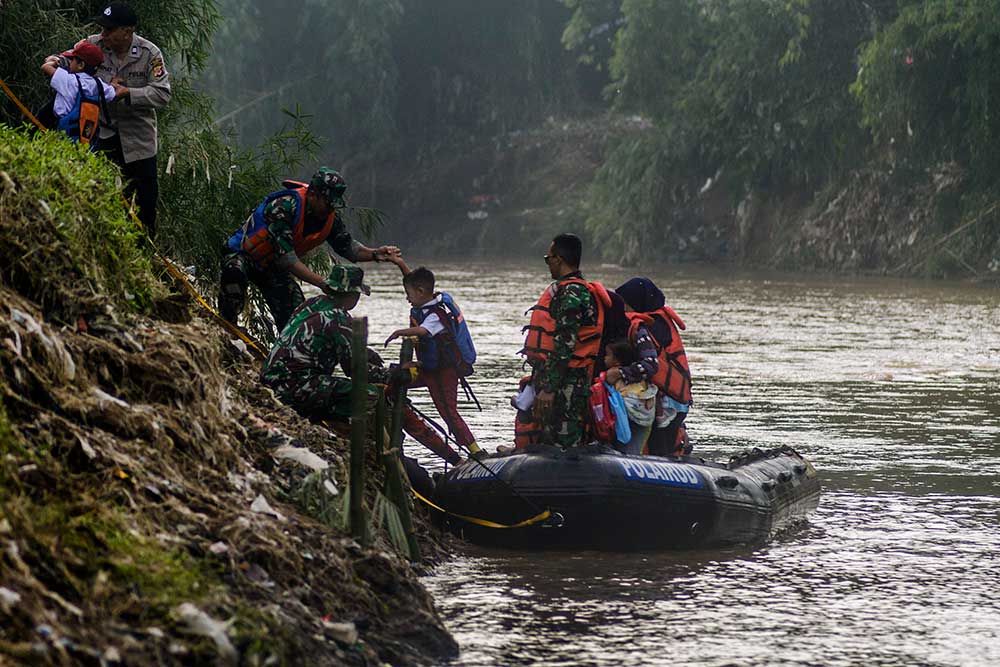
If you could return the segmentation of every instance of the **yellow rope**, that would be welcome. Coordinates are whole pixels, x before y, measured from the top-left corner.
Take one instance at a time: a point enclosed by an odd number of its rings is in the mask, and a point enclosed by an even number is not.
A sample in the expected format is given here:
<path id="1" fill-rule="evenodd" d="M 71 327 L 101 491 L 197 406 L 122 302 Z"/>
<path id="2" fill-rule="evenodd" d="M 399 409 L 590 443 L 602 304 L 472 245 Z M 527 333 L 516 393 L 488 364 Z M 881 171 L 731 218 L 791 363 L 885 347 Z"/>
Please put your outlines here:
<path id="1" fill-rule="evenodd" d="M 40 129 L 44 131 L 48 129 L 42 124 L 20 100 L 8 86 L 4 80 L 0 77 L 0 85 L 13 102 L 17 105 L 26 117 L 30 120 Z"/>
<path id="2" fill-rule="evenodd" d="M 547 509 L 541 513 L 524 521 L 511 525 L 501 524 L 487 520 L 451 512 L 437 505 L 423 496 L 414 489 L 411 489 L 414 495 L 420 500 L 429 506 L 443 513 L 459 518 L 470 523 L 490 528 L 503 529 L 509 529 L 526 527 L 539 523 L 548 519 L 551 515 L 551 511 Z"/>

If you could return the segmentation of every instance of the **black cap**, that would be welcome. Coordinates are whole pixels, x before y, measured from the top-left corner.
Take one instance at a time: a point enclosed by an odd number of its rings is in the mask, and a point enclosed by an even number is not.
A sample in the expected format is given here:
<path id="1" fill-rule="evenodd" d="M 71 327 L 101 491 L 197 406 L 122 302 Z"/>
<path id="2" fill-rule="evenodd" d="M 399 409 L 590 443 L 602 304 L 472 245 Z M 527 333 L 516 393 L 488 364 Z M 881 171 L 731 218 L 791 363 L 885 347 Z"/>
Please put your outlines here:
<path id="1" fill-rule="evenodd" d="M 115 27 L 122 26 L 135 27 L 138 23 L 138 18 L 134 10 L 127 3 L 119 2 L 112 2 L 103 9 L 100 14 L 94 17 L 93 21 L 103 27 Z"/>

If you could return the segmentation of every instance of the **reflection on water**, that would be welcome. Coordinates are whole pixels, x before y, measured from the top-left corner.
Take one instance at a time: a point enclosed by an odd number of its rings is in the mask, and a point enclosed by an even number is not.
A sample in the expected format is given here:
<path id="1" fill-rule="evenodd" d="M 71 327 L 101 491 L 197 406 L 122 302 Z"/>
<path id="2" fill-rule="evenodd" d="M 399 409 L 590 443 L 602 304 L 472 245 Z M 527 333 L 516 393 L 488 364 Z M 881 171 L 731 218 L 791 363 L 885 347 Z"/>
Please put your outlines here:
<path id="1" fill-rule="evenodd" d="M 701 456 L 721 459 L 748 447 L 794 446 L 817 466 L 825 487 L 820 506 L 809 525 L 761 548 L 712 552 L 613 554 L 592 552 L 536 554 L 470 548 L 424 579 L 463 650 L 455 665 L 672 665 L 991 666 L 1000 664 L 1000 529 L 1000 292 L 986 288 L 867 279 L 821 279 L 717 273 L 684 268 L 650 273 L 688 325 L 685 340 L 696 384 L 689 429 Z M 485 411 L 462 410 L 481 443 L 490 449 L 511 439 L 513 412 L 507 402 L 522 368 L 517 354 L 524 311 L 546 285 L 545 266 L 433 264 L 441 288 L 452 293 L 466 312 L 481 357 L 472 383 Z M 379 266 L 369 276 L 375 291 L 356 311 L 370 316 L 374 339 L 406 323 L 407 308 L 394 268 Z M 619 269 L 602 267 L 587 274 L 614 287 L 632 275 Z M 416 444 L 406 448 L 434 467 Z"/>

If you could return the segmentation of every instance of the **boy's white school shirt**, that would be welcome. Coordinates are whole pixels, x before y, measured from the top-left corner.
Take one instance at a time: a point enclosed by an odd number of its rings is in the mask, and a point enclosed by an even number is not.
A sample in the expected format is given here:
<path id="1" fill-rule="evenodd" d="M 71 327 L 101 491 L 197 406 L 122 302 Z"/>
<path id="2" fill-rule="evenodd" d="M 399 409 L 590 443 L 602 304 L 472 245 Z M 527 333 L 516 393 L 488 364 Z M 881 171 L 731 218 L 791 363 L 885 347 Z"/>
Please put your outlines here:
<path id="1" fill-rule="evenodd" d="M 53 111 L 57 117 L 62 118 L 72 110 L 79 90 L 76 77 L 79 76 L 80 84 L 87 95 L 95 95 L 98 81 L 92 76 L 82 72 L 74 74 L 60 67 L 56 69 L 51 79 L 50 84 L 56 94 L 53 106 Z M 106 102 L 111 102 L 115 96 L 115 89 L 107 83 L 100 81 L 104 89 Z"/>

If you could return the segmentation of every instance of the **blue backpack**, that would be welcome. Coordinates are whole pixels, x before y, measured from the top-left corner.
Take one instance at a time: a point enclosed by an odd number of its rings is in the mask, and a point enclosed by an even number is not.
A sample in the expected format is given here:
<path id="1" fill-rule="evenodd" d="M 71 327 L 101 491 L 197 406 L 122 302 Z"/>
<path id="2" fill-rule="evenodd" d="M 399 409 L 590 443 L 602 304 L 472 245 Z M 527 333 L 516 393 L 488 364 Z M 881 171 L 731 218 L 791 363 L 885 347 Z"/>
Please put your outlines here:
<path id="1" fill-rule="evenodd" d="M 94 148 L 94 141 L 97 137 L 100 124 L 100 112 L 106 106 L 102 83 L 96 80 L 96 91 L 94 95 L 89 95 L 85 93 L 78 74 L 74 74 L 78 85 L 78 93 L 73 106 L 69 113 L 59 119 L 56 128 L 64 133 L 72 140 Z"/>
<path id="2" fill-rule="evenodd" d="M 447 292 L 439 292 L 440 300 L 420 307 L 413 307 L 410 314 L 413 326 L 418 326 L 432 313 L 436 313 L 451 335 L 447 339 L 439 341 L 436 337 L 422 338 L 417 347 L 418 358 L 426 369 L 433 370 L 443 365 L 454 365 L 459 371 L 460 376 L 470 375 L 473 371 L 473 365 L 476 360 L 476 351 L 467 325 L 459 307 Z"/>

